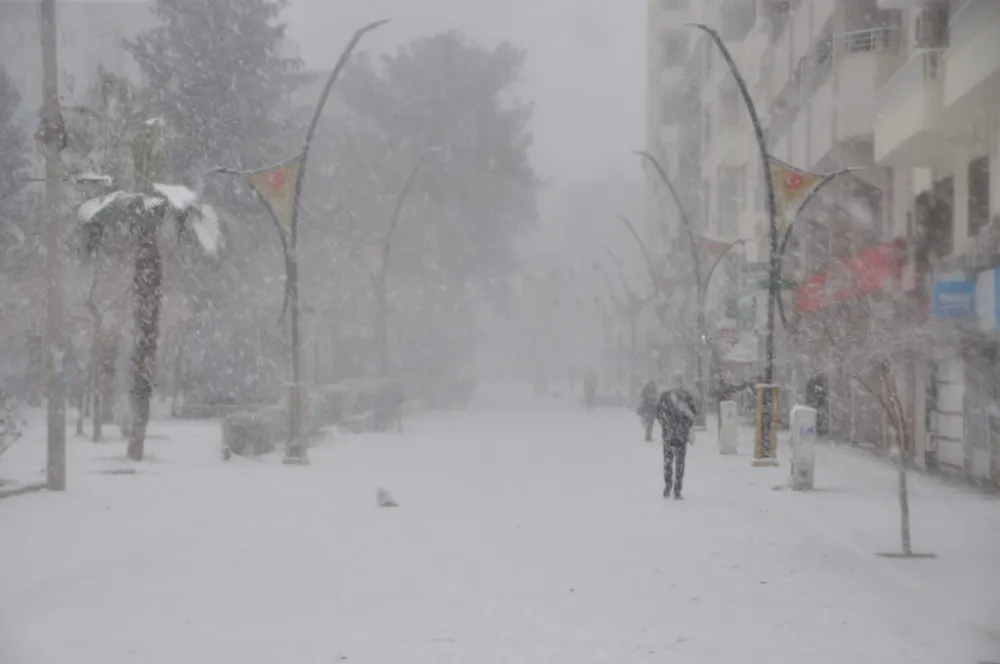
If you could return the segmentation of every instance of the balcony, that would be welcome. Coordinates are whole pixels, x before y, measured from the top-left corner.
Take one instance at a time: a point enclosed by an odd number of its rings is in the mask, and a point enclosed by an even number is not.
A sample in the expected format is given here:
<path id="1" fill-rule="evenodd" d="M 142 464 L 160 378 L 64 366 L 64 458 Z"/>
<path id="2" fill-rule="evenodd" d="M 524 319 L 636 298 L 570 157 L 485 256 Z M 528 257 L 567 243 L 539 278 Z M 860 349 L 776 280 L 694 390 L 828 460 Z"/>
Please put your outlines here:
<path id="1" fill-rule="evenodd" d="M 835 103 L 834 137 L 836 141 L 849 143 L 870 142 L 873 137 L 877 108 L 877 95 L 880 85 L 887 80 L 897 60 L 900 43 L 900 32 L 898 28 L 876 28 L 848 32 L 843 35 L 843 47 L 837 57 L 835 72 L 837 83 L 837 93 L 830 101 Z"/>
<path id="2" fill-rule="evenodd" d="M 952 15 L 949 21 L 950 48 L 945 58 L 945 69 L 943 103 L 948 113 L 950 122 L 963 122 L 984 111 L 994 114 L 1000 114 L 997 108 L 997 101 L 1000 97 L 1000 4 L 995 0 L 967 0 Z"/>
<path id="3" fill-rule="evenodd" d="M 874 158 L 880 165 L 906 167 L 933 167 L 943 165 L 939 159 L 947 159 L 950 149 L 946 136 L 938 130 L 942 125 L 943 105 L 944 49 L 917 51 L 878 91 L 876 98 L 876 115 L 874 125 Z"/>

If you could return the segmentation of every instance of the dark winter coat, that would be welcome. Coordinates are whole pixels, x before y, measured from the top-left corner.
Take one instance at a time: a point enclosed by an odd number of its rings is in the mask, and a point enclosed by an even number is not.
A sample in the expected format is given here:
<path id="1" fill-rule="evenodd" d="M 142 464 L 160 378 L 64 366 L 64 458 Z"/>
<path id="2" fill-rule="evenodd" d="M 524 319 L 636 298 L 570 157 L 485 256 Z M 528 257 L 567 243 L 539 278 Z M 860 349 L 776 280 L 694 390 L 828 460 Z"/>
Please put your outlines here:
<path id="1" fill-rule="evenodd" d="M 644 386 L 640 395 L 640 403 L 637 410 L 638 415 L 643 418 L 651 418 L 656 416 L 659 394 L 655 382 L 649 382 Z"/>
<path id="2" fill-rule="evenodd" d="M 663 440 L 675 446 L 683 446 L 687 444 L 691 429 L 694 424 L 697 411 L 694 397 L 686 390 L 682 388 L 664 391 L 660 397 L 657 409 L 657 417 L 662 428 Z"/>

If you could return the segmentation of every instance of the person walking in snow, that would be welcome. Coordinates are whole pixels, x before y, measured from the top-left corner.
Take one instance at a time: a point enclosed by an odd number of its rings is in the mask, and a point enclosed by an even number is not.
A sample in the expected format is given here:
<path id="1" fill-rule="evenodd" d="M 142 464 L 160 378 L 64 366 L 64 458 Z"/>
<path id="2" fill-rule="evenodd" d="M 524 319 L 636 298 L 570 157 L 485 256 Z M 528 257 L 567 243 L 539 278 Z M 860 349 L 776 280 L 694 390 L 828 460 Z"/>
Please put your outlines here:
<path id="1" fill-rule="evenodd" d="M 657 418 L 662 426 L 663 450 L 663 466 L 665 487 L 663 493 L 663 498 L 668 498 L 672 492 L 675 499 L 682 499 L 683 480 L 685 471 L 686 453 L 696 415 L 695 399 L 690 392 L 683 387 L 683 378 L 677 373 L 671 380 L 671 387 L 661 394 L 657 408 Z"/>
<path id="2" fill-rule="evenodd" d="M 637 409 L 637 413 L 641 419 L 645 432 L 645 442 L 652 442 L 652 436 L 654 424 L 657 418 L 657 407 L 659 395 L 658 387 L 655 381 L 649 381 L 644 386 L 640 395 L 640 403 Z"/>

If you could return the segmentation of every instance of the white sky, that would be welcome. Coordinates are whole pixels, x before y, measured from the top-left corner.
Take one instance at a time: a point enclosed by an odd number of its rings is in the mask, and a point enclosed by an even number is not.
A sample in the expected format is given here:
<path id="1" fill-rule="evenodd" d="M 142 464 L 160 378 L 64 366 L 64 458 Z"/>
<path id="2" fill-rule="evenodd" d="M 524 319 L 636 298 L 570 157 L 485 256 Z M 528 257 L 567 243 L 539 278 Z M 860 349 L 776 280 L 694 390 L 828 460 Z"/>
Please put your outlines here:
<path id="1" fill-rule="evenodd" d="M 644 132 L 645 30 L 646 0 L 294 0 L 284 16 L 290 23 L 289 36 L 299 42 L 308 67 L 330 67 L 354 30 L 369 20 L 388 18 L 394 20 L 362 44 L 369 50 L 383 50 L 422 35 L 455 27 L 486 46 L 508 40 L 528 50 L 527 77 L 522 95 L 536 101 L 534 161 L 543 177 L 552 178 L 556 189 L 568 181 L 624 172 L 640 177 L 639 166 L 630 152 L 641 146 Z"/>

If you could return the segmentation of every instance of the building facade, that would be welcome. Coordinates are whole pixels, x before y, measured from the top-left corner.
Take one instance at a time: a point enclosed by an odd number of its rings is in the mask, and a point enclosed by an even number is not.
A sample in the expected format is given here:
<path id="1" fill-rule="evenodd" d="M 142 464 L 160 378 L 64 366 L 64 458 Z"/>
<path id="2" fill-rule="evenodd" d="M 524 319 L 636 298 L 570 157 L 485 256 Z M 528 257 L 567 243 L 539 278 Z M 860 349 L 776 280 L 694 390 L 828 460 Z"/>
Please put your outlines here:
<path id="1" fill-rule="evenodd" d="M 689 197 L 699 235 L 722 242 L 743 241 L 730 270 L 714 275 L 704 305 L 717 343 L 736 338 L 736 348 L 723 350 L 727 368 L 754 376 L 760 368 L 767 297 L 759 276 L 765 275 L 770 249 L 763 169 L 749 118 L 735 81 L 717 49 L 708 47 L 704 34 L 683 24 L 700 21 L 717 29 L 745 77 L 764 129 L 769 156 L 803 171 L 823 174 L 849 167 L 857 169 L 834 180 L 797 215 L 783 261 L 783 276 L 792 279 L 782 298 L 788 318 L 805 318 L 840 296 L 834 273 L 851 280 L 872 267 L 865 262 L 896 255 L 898 276 L 877 283 L 915 319 L 894 321 L 900 327 L 945 325 L 973 342 L 906 359 L 899 383 L 910 414 L 919 459 L 995 482 L 1000 475 L 995 363 L 981 361 L 997 325 L 970 311 L 961 316 L 937 312 L 936 303 L 948 293 L 966 292 L 1000 263 L 1000 3 L 993 0 L 910 1 L 898 0 L 714 0 L 691 3 L 650 1 L 649 150 L 667 158 L 672 174 Z M 779 321 L 777 379 L 786 391 L 785 405 L 805 399 L 806 387 L 822 378 L 832 436 L 878 444 L 888 437 L 887 421 L 851 378 L 838 374 L 834 352 L 803 354 L 788 351 L 794 344 Z M 657 182 L 647 174 L 648 220 L 679 230 Z M 673 67 L 662 45 L 677 29 L 689 30 L 685 67 Z M 795 296 L 806 282 L 823 284 L 818 301 Z M 797 302 L 809 301 L 809 312 L 796 312 Z M 676 231 L 670 249 L 683 250 Z"/>

